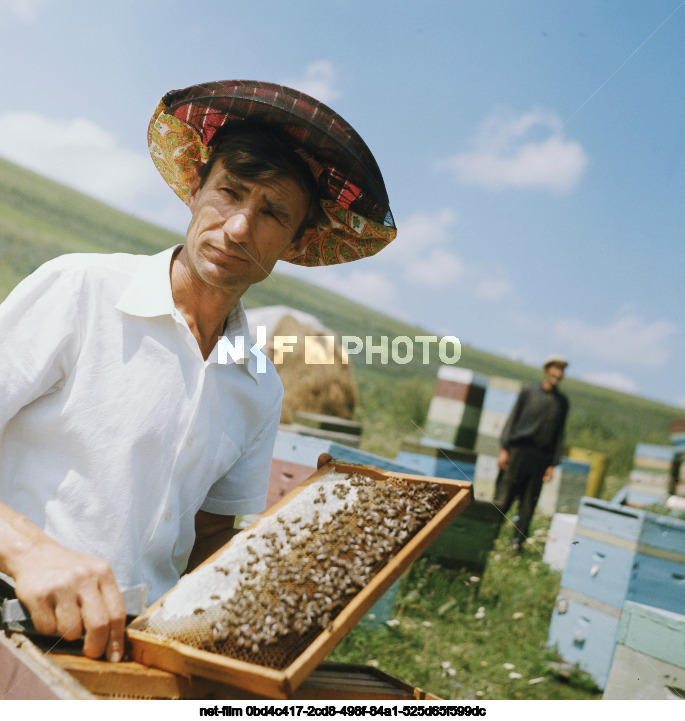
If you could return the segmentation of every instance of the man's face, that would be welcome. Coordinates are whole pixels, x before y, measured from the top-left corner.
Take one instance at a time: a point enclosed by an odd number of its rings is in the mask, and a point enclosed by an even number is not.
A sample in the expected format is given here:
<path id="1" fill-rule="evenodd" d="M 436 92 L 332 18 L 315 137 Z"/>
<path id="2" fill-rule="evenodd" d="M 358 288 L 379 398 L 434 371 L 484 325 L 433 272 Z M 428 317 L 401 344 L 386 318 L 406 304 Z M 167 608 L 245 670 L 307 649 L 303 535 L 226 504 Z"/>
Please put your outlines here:
<path id="1" fill-rule="evenodd" d="M 305 239 L 292 243 L 295 234 L 305 217 L 308 206 L 308 196 L 297 181 L 287 176 L 263 181 L 249 181 L 241 179 L 227 171 L 221 162 L 217 161 L 201 188 L 197 176 L 191 186 L 188 205 L 193 215 L 186 234 L 186 250 L 192 269 L 205 284 L 221 289 L 245 289 L 267 277 L 278 259 L 289 259 L 299 255 Z"/>
<path id="2" fill-rule="evenodd" d="M 549 364 L 545 370 L 545 379 L 548 384 L 553 388 L 557 386 L 562 379 L 564 375 L 564 367 L 560 365 L 554 364 Z"/>

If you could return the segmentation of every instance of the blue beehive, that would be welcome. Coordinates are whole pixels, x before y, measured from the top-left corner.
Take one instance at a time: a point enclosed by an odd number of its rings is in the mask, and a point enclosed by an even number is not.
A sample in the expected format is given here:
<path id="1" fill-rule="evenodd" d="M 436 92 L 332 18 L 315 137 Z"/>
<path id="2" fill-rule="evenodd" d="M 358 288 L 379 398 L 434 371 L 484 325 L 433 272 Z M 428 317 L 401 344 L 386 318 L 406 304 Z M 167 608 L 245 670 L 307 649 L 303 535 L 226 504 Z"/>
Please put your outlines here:
<path id="1" fill-rule="evenodd" d="M 685 615 L 677 614 L 627 600 L 624 605 L 617 636 L 617 643 L 603 699 L 622 700 L 627 699 L 656 700 L 685 699 Z"/>
<path id="2" fill-rule="evenodd" d="M 400 451 L 396 455 L 396 462 L 414 469 L 416 473 L 436 477 L 459 480 L 466 480 L 473 482 L 476 459 L 476 454 L 468 449 L 456 448 L 450 445 L 438 443 L 429 439 L 425 439 L 420 443 L 403 440 Z"/>
<path id="3" fill-rule="evenodd" d="M 561 582 L 561 587 L 550 625 L 548 644 L 556 647 L 564 659 L 577 664 L 591 675 L 600 688 L 604 687 L 609 673 L 621 610 L 627 600 L 637 601 L 678 613 L 685 613 L 685 521 L 587 497 L 581 500 L 577 527 Z"/>
<path id="4" fill-rule="evenodd" d="M 670 517 L 647 512 L 642 525 L 637 552 L 637 571 L 632 581 L 628 596 L 631 600 L 677 613 L 685 614 L 685 521 Z"/>

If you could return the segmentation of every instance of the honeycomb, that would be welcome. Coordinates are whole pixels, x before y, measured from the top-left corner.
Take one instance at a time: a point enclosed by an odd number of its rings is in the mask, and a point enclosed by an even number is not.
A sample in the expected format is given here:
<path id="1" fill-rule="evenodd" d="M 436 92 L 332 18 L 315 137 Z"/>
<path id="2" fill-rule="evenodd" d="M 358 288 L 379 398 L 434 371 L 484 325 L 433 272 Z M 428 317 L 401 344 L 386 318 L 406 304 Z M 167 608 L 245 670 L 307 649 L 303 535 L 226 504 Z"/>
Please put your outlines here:
<path id="1" fill-rule="evenodd" d="M 447 503 L 448 495 L 434 484 L 396 479 L 375 480 L 357 473 L 347 474 L 332 471 L 308 487 L 276 513 L 263 517 L 253 529 L 239 534 L 213 563 L 206 564 L 182 579 L 148 620 L 146 632 L 203 650 L 279 670 L 293 662 L 333 620 L 344 607 L 405 544 Z"/>

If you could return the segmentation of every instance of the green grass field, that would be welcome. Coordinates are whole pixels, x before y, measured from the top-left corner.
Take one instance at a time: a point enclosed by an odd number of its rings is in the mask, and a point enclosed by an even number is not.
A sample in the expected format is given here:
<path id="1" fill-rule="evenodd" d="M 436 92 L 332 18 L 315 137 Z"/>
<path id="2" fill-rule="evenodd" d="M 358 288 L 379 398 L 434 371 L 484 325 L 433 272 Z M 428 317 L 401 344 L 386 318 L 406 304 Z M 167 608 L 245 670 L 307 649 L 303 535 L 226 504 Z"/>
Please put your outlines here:
<path id="1" fill-rule="evenodd" d="M 551 571 L 542 559 L 548 524 L 538 518 L 524 553 L 512 554 L 508 547 L 509 532 L 503 528 L 482 577 L 466 569 L 452 569 L 424 556 L 402 577 L 390 625 L 378 628 L 357 624 L 328 658 L 335 661 L 376 665 L 382 670 L 443 699 L 573 699 L 598 700 L 602 694 L 587 675 L 576 670 L 564 677 L 552 668 L 559 657 L 545 646 L 554 603 L 559 587 L 560 573 Z"/>

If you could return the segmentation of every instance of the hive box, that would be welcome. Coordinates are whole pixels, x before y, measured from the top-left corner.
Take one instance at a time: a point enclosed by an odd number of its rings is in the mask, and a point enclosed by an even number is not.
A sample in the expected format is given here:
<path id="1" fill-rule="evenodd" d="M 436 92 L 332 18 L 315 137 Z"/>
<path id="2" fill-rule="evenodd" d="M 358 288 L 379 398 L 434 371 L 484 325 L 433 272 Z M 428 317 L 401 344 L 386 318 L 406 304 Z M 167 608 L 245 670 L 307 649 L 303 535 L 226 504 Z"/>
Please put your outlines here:
<path id="1" fill-rule="evenodd" d="M 114 664 L 64 652 L 52 642 L 48 651 L 21 634 L 11 634 L 9 638 L 0 630 L 0 698 L 7 700 L 85 700 L 109 699 L 166 700 L 188 699 L 212 701 L 222 700 L 269 700 L 269 695 L 249 692 L 229 684 L 148 667 L 136 662 L 126 661 Z M 386 700 L 397 701 L 438 700 L 435 696 L 370 666 L 324 662 L 317 667 L 290 696 L 290 700 Z"/>
<path id="2" fill-rule="evenodd" d="M 573 514 L 577 513 L 581 499 L 585 494 L 591 465 L 587 462 L 578 461 L 562 457 L 561 463 L 555 467 L 552 480 L 543 485 L 536 511 L 539 515 L 550 517 L 556 512 Z"/>
<path id="3" fill-rule="evenodd" d="M 499 472 L 497 457 L 490 454 L 478 453 L 474 471 L 474 492 L 477 496 L 491 501 L 494 500 L 495 494 L 496 484 Z"/>
<path id="4" fill-rule="evenodd" d="M 476 572 L 483 572 L 487 563 L 487 559 L 497 537 L 502 518 L 498 510 L 488 499 L 476 498 L 427 549 L 423 555 L 437 559 L 451 566 L 469 568 Z"/>
<path id="5" fill-rule="evenodd" d="M 304 435 L 279 429 L 274 448 L 267 495 L 267 509 L 280 500 L 312 474 L 316 469 L 318 457 L 322 454 L 327 453 L 337 460 L 368 465 L 385 470 L 409 473 L 418 472 L 413 467 L 333 441 L 323 438 Z M 436 475 L 431 472 L 425 475 Z"/>
<path id="6" fill-rule="evenodd" d="M 543 557 L 543 561 L 549 565 L 552 570 L 562 571 L 565 567 L 570 550 L 578 519 L 578 514 L 555 513 L 552 519 L 545 546 Z"/>
<path id="7" fill-rule="evenodd" d="M 475 449 L 478 453 L 492 456 L 496 456 L 499 450 L 499 441 L 509 416 L 515 404 L 522 386 L 521 382 L 511 379 L 493 376 L 488 379 L 488 382 L 484 396 L 481 416 L 478 427 Z"/>
<path id="8" fill-rule="evenodd" d="M 428 439 L 421 443 L 406 440 L 402 441 L 400 448 L 395 460 L 399 464 L 422 474 L 437 477 L 473 481 L 476 458 L 476 454 L 471 450 L 440 444 L 436 444 Z"/>
<path id="9" fill-rule="evenodd" d="M 592 676 L 600 688 L 604 688 L 608 677 L 622 608 L 626 601 L 636 601 L 677 613 L 685 613 L 685 521 L 586 497 L 581 500 L 576 529 L 562 577 L 560 590 L 550 624 L 548 644 L 556 647 L 565 660 L 577 664 Z"/>
<path id="10" fill-rule="evenodd" d="M 647 505 L 660 502 L 669 494 L 672 480 L 673 464 L 675 450 L 673 446 L 665 446 L 643 443 L 637 443 L 633 463 L 633 468 L 630 473 L 628 489 L 630 503 L 634 503 L 637 498 L 646 496 L 642 504 Z"/>
<path id="11" fill-rule="evenodd" d="M 617 642 L 603 699 L 622 700 L 628 699 L 661 700 L 685 698 L 685 616 L 627 600 L 623 607 L 617 635 Z"/>
<path id="12" fill-rule="evenodd" d="M 599 452 L 577 447 L 570 447 L 568 454 L 568 458 L 572 460 L 588 462 L 590 465 L 585 495 L 592 497 L 599 497 L 603 484 L 606 468 L 607 456 Z"/>
<path id="13" fill-rule="evenodd" d="M 427 437 L 452 446 L 469 449 L 473 449 L 476 439 L 484 395 L 488 379 L 467 369 L 450 366 L 441 366 L 438 371 L 438 378 L 436 390 L 430 404 L 424 428 L 424 432 Z"/>

